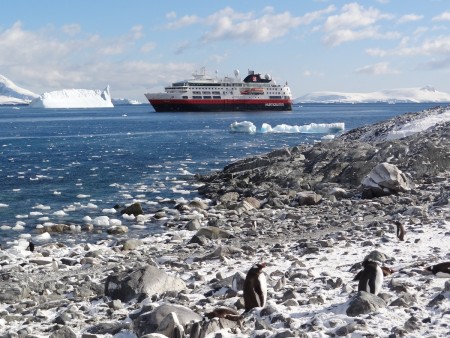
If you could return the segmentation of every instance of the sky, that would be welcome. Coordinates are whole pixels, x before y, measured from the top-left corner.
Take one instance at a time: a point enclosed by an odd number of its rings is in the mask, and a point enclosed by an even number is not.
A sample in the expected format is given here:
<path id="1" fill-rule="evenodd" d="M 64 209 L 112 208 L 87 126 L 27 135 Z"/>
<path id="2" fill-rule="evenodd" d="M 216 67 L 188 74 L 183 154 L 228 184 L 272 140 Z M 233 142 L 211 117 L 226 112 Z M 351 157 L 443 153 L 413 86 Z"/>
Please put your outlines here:
<path id="1" fill-rule="evenodd" d="M 388 89 L 433 86 L 437 91 L 450 92 L 450 0 L 369 0 L 361 1 L 299 0 L 267 1 L 231 0 L 188 1 L 170 0 L 94 0 L 61 1 L 57 0 L 2 1 L 0 13 L 0 73 L 18 85 L 39 94 L 50 91 L 73 88 L 86 89 L 103 89 L 109 84 L 112 97 L 134 99 L 145 102 L 144 92 L 164 92 L 164 87 L 175 81 L 191 78 L 192 73 L 204 66 L 210 75 L 231 76 L 237 68 L 243 76 L 250 70 L 263 74 L 270 74 L 275 81 L 289 84 L 294 98 L 316 91 L 369 92 Z"/>

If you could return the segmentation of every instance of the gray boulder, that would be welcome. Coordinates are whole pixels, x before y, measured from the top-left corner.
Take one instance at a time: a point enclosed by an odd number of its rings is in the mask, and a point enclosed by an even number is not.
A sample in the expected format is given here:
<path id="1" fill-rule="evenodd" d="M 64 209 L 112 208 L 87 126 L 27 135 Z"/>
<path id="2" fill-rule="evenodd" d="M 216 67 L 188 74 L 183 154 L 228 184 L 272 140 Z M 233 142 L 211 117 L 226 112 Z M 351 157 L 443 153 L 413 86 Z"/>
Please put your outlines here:
<path id="1" fill-rule="evenodd" d="M 126 251 L 133 250 L 142 245 L 143 245 L 144 242 L 142 240 L 138 239 L 128 239 L 124 241 L 123 244 L 122 250 Z"/>
<path id="2" fill-rule="evenodd" d="M 229 232 L 225 230 L 218 228 L 219 227 L 207 226 L 209 227 L 201 228 L 196 234 L 197 237 L 201 237 L 203 236 L 209 239 L 230 238 L 234 236 Z"/>
<path id="3" fill-rule="evenodd" d="M 186 287 L 184 281 L 177 277 L 171 276 L 154 266 L 145 266 L 129 273 L 112 275 L 108 276 L 105 285 L 105 295 L 109 296 L 113 299 L 119 299 L 124 302 L 128 302 L 132 299 L 142 295 L 151 296 L 157 294 L 161 294 L 165 292 L 172 291 L 178 292 L 184 290 Z"/>
<path id="4" fill-rule="evenodd" d="M 239 322 L 230 320 L 223 318 L 214 318 L 208 321 L 197 322 L 192 326 L 191 331 L 190 338 L 204 338 L 213 333 L 219 331 L 223 329 L 237 328 L 239 326 Z"/>
<path id="5" fill-rule="evenodd" d="M 373 312 L 382 307 L 386 307 L 385 301 L 379 297 L 373 294 L 364 291 L 360 291 L 350 302 L 348 307 L 346 311 L 347 315 L 353 317 L 358 316 L 362 314 L 367 314 Z"/>
<path id="6" fill-rule="evenodd" d="M 26 286 L 19 285 L 15 284 L 3 283 L 0 286 L 0 303 L 5 303 L 10 304 L 15 303 L 27 297 L 30 293 L 30 289 Z"/>
<path id="7" fill-rule="evenodd" d="M 72 330 L 72 329 L 66 326 L 64 326 L 59 329 L 53 332 L 49 337 L 52 338 L 76 338 L 77 336 Z"/>
<path id="8" fill-rule="evenodd" d="M 369 198 L 385 196 L 400 192 L 407 192 L 411 190 L 411 183 L 404 173 L 396 166 L 386 162 L 384 162 L 379 164 L 374 168 L 371 171 L 367 176 L 365 176 L 361 183 L 363 191 L 363 197 Z"/>
<path id="9" fill-rule="evenodd" d="M 142 314 L 133 321 L 134 333 L 140 337 L 147 334 L 154 333 L 163 333 L 170 328 L 170 323 L 175 324 L 175 320 L 171 320 L 176 317 L 178 321 L 176 324 L 181 326 L 184 328 L 188 324 L 192 322 L 197 322 L 202 320 L 202 317 L 188 308 L 180 305 L 170 304 L 163 304 L 149 312 Z"/>
<path id="10" fill-rule="evenodd" d="M 308 205 L 314 205 L 318 204 L 321 200 L 322 196 L 311 191 L 302 191 L 297 194 L 295 198 L 299 205 L 299 206 Z"/>
<path id="11" fill-rule="evenodd" d="M 138 202 L 136 202 L 127 207 L 120 212 L 122 216 L 124 214 L 137 216 L 143 214 L 144 214 L 140 203 Z"/>

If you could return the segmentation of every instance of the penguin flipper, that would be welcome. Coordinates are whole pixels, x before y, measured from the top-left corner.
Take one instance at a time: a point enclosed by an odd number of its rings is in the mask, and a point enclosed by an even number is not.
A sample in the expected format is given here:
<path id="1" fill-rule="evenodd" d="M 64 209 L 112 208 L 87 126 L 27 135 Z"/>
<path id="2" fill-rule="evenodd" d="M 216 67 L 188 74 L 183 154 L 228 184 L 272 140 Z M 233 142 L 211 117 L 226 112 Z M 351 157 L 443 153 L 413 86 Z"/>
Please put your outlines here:
<path id="1" fill-rule="evenodd" d="M 355 276 L 353 280 L 353 281 L 357 281 L 361 279 L 361 276 L 363 272 L 363 270 L 362 270 L 358 272 Z"/>
<path id="2" fill-rule="evenodd" d="M 265 303 L 264 295 L 262 289 L 261 290 L 261 285 L 258 283 L 256 283 L 255 287 L 254 285 L 254 290 L 257 297 L 258 307 L 260 307 L 264 305 Z"/>

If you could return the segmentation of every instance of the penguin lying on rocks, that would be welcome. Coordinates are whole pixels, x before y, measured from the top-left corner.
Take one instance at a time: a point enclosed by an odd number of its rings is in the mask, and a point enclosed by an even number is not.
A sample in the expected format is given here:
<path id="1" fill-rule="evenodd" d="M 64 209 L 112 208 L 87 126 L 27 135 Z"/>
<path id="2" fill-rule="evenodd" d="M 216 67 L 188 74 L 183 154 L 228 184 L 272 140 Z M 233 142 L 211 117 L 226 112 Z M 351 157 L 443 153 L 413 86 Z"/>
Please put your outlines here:
<path id="1" fill-rule="evenodd" d="M 431 272 L 431 273 L 437 277 L 444 278 L 450 278 L 450 262 L 443 262 L 432 266 L 427 267 L 426 270 Z"/>
<path id="2" fill-rule="evenodd" d="M 233 321 L 239 321 L 243 319 L 242 315 L 241 315 L 235 310 L 230 308 L 220 307 L 221 308 L 217 308 L 210 312 L 205 314 L 205 315 L 208 319 L 217 318 L 222 318 Z"/>
<path id="3" fill-rule="evenodd" d="M 355 276 L 354 280 L 359 280 L 358 291 L 365 291 L 376 295 L 380 292 L 384 277 L 383 271 L 379 265 L 374 261 L 370 260 L 366 260 L 362 263 L 363 269 Z"/>
<path id="4" fill-rule="evenodd" d="M 257 263 L 251 267 L 247 274 L 245 279 L 243 288 L 243 292 L 245 307 L 245 313 L 256 307 L 264 307 L 266 303 L 267 299 L 267 285 L 266 278 L 262 270 L 267 265 L 264 263 Z"/>

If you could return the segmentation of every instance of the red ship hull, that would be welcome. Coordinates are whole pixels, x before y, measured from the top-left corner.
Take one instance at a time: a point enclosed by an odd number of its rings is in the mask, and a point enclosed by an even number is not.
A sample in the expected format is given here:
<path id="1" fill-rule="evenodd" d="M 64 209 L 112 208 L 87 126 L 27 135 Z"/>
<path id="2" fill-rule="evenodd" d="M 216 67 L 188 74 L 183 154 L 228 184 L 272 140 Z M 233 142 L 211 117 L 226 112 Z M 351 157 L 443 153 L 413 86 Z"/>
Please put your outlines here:
<path id="1" fill-rule="evenodd" d="M 247 111 L 292 111 L 292 100 L 258 100 L 254 99 L 248 100 L 199 100 L 188 100 L 184 99 L 178 100 L 173 99 L 171 100 L 161 100 L 153 99 L 148 101 L 152 105 L 156 112 L 212 112 Z"/>

